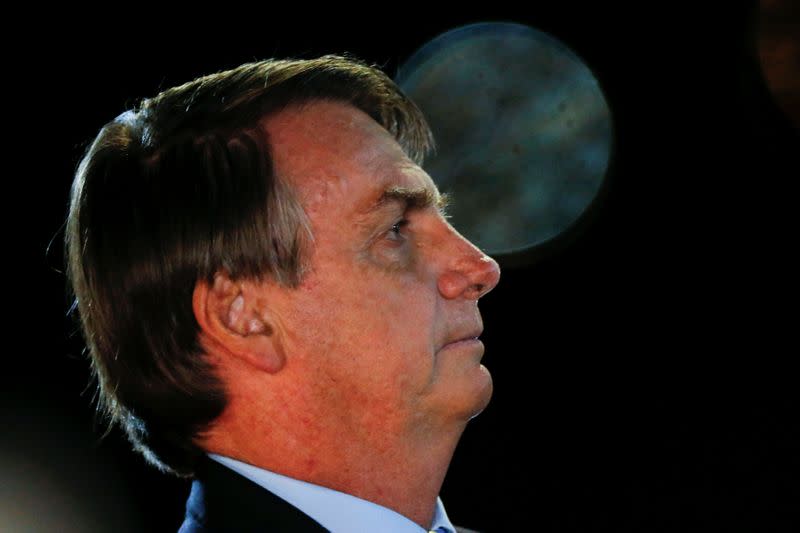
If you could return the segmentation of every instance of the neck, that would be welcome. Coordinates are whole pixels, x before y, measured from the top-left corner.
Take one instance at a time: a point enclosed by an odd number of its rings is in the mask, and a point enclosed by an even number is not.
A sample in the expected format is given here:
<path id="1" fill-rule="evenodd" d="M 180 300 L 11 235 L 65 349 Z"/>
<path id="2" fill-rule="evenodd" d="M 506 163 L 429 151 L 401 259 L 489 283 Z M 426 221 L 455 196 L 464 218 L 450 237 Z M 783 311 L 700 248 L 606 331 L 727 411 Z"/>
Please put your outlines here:
<path id="1" fill-rule="evenodd" d="M 228 408 L 209 434 L 203 446 L 207 451 L 231 457 L 264 469 L 346 493 L 394 510 L 427 530 L 431 527 L 438 496 L 458 441 L 466 426 L 466 421 L 455 422 L 448 429 L 414 426 L 386 419 L 380 431 L 370 424 L 355 426 L 312 413 L 307 403 L 274 398 L 256 403 L 262 409 L 243 408 L 235 397 L 230 399 Z M 263 405 L 281 406 L 281 410 L 264 414 Z M 305 406 L 297 410 L 291 406 Z M 365 432 L 364 427 L 374 429 Z"/>

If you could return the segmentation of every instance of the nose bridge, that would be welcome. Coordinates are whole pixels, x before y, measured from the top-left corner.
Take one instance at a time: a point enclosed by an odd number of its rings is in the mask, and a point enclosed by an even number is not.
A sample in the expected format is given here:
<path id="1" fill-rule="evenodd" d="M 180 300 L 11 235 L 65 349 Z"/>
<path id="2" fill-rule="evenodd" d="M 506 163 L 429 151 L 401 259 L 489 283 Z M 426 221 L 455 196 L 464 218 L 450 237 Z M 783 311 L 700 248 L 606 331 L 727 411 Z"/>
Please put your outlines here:
<path id="1" fill-rule="evenodd" d="M 440 277 L 440 291 L 447 297 L 453 298 L 462 295 L 471 299 L 478 299 L 490 291 L 498 284 L 500 276 L 500 268 L 497 262 L 486 254 L 448 223 L 447 228 L 446 244 L 442 247 L 445 257 L 445 265 Z"/>

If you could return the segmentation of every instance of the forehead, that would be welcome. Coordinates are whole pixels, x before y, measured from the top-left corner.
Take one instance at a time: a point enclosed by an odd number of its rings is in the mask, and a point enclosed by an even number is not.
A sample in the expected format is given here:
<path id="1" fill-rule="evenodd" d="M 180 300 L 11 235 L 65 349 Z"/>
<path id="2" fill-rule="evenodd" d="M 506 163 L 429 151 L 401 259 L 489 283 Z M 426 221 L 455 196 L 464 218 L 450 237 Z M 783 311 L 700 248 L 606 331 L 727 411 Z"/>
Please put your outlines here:
<path id="1" fill-rule="evenodd" d="M 263 124 L 271 143 L 276 173 L 290 182 L 298 193 L 304 206 L 313 211 L 329 200 L 335 200 L 340 208 L 344 208 L 356 215 L 367 215 L 396 196 L 385 192 L 398 188 L 413 190 L 416 195 L 433 196 L 434 202 L 438 197 L 438 191 L 428 175 L 406 155 L 391 134 L 364 112 L 346 103 L 331 101 L 316 101 L 289 108 L 268 118 Z"/>

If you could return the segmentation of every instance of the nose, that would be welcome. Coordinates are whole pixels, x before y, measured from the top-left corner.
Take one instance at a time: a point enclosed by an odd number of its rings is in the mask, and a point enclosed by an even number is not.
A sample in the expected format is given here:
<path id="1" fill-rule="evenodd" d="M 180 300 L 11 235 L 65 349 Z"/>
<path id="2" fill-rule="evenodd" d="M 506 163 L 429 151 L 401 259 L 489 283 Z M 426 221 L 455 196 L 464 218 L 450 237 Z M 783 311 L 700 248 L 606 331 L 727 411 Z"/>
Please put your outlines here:
<path id="1" fill-rule="evenodd" d="M 500 277 L 500 267 L 494 259 L 485 254 L 471 242 L 462 236 L 451 226 L 451 242 L 441 250 L 446 254 L 445 267 L 438 280 L 439 290 L 444 297 L 451 299 L 461 297 L 477 300 L 489 292 L 498 284 Z"/>

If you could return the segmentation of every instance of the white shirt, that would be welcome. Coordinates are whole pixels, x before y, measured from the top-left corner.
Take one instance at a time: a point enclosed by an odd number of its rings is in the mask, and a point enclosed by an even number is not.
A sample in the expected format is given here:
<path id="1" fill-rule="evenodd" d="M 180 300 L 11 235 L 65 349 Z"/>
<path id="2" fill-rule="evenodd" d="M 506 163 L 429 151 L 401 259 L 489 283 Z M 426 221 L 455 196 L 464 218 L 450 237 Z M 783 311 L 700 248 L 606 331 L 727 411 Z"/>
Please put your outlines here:
<path id="1" fill-rule="evenodd" d="M 228 457 L 215 454 L 208 454 L 210 458 L 227 467 L 266 489 L 299 509 L 333 533 L 425 533 L 426 530 L 406 517 L 393 510 L 355 496 L 269 471 Z M 431 532 L 441 528 L 447 533 L 456 533 L 455 528 L 449 520 L 440 497 L 438 497 Z"/>

